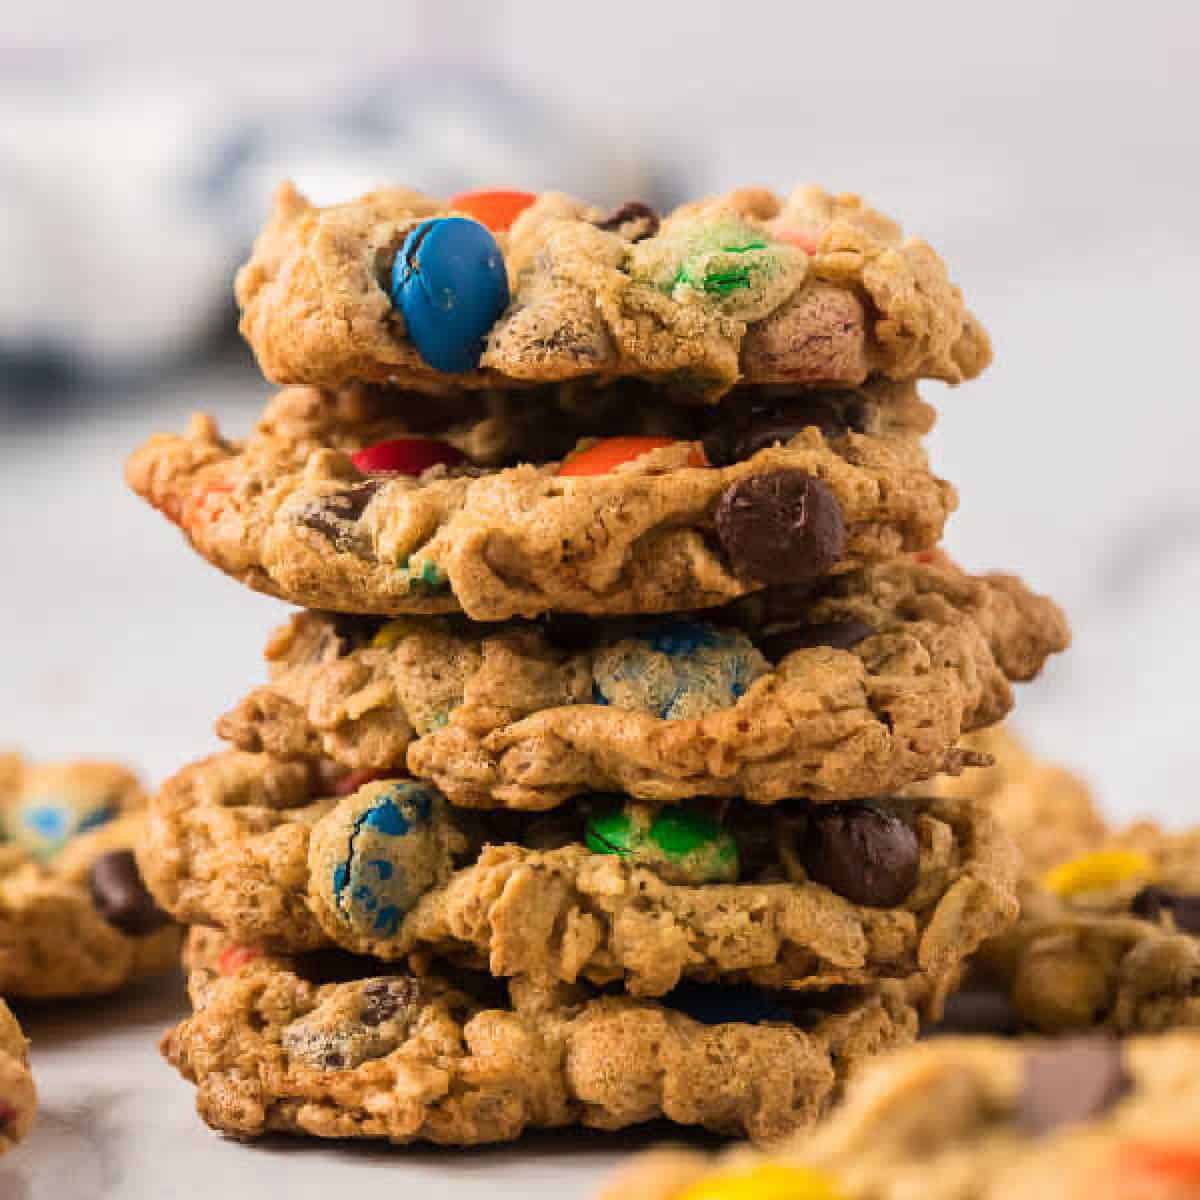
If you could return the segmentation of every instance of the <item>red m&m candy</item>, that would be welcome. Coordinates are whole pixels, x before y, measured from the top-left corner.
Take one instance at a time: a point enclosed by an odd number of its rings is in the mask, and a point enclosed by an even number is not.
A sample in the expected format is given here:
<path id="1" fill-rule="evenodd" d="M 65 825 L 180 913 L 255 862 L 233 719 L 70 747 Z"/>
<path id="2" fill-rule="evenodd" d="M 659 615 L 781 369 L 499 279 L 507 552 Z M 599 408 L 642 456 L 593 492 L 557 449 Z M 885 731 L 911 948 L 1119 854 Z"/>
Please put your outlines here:
<path id="1" fill-rule="evenodd" d="M 260 957 L 261 951 L 255 948 L 234 944 L 223 949 L 217 959 L 218 972 L 223 976 L 229 976 L 242 967 Z"/>
<path id="2" fill-rule="evenodd" d="M 415 437 L 406 437 L 381 442 L 352 454 L 351 459 L 358 470 L 367 475 L 394 474 L 418 476 L 431 467 L 438 465 L 454 466 L 465 460 L 463 453 L 448 443 L 435 439 Z"/>

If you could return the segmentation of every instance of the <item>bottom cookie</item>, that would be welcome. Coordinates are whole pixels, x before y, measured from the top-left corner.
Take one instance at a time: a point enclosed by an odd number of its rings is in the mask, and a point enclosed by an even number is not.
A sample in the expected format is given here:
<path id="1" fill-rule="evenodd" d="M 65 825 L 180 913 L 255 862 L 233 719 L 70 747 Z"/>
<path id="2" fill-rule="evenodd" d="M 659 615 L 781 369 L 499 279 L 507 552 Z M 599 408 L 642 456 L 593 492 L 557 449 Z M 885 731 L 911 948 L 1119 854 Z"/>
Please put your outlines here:
<path id="1" fill-rule="evenodd" d="M 36 1093 L 29 1065 L 28 1044 L 18 1024 L 2 999 L 0 999 L 0 1155 L 4 1154 L 24 1138 L 33 1124 L 36 1111 Z"/>
<path id="2" fill-rule="evenodd" d="M 259 955 L 213 932 L 192 932 L 187 957 L 195 1013 L 163 1038 L 163 1055 L 197 1087 L 197 1110 L 212 1127 L 245 1139 L 275 1132 L 463 1145 L 510 1141 L 527 1129 L 581 1125 L 610 1131 L 658 1118 L 772 1143 L 812 1124 L 833 1103 L 848 1076 L 866 1059 L 914 1039 L 918 1019 L 897 988 L 835 989 L 815 1003 L 748 988 L 687 985 L 658 1003 L 576 987 L 540 990 L 519 979 L 506 988 L 482 976 L 439 977 L 386 973 L 386 964 L 341 954 L 284 957 Z"/>
<path id="3" fill-rule="evenodd" d="M 1200 1194 L 1200 1035 L 1179 1034 L 1120 1042 L 1097 1036 L 1054 1042 L 947 1039 L 904 1050 L 871 1065 L 854 1081 L 844 1104 L 816 1132 L 799 1136 L 771 1158 L 744 1150 L 714 1158 L 698 1153 L 663 1150 L 640 1156 L 604 1190 L 599 1200 L 920 1200 L 1183 1200 Z"/>

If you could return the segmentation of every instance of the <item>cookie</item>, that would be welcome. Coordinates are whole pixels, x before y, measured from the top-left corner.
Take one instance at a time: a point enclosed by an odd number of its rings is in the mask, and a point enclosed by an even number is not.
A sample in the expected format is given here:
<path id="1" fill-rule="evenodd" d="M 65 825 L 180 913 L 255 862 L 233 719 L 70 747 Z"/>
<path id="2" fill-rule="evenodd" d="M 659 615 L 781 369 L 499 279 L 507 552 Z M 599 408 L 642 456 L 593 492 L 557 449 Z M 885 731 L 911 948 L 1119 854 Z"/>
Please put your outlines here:
<path id="1" fill-rule="evenodd" d="M 0 1156 L 10 1150 L 28 1134 L 35 1118 L 37 1103 L 36 1091 L 30 1070 L 28 1044 L 19 1026 L 4 1001 L 0 998 Z"/>
<path id="2" fill-rule="evenodd" d="M 468 457 L 474 439 L 494 458 L 494 436 L 469 425 L 456 442 L 404 434 L 405 424 L 385 416 L 390 401 L 376 393 L 348 397 L 293 389 L 277 398 L 246 443 L 224 440 L 211 417 L 196 416 L 185 436 L 158 435 L 133 454 L 125 470 L 130 487 L 178 524 L 199 554 L 247 585 L 305 607 L 378 614 L 462 612 L 481 622 L 560 611 L 595 615 L 670 611 L 713 606 L 774 584 L 807 585 L 835 571 L 934 546 L 957 499 L 951 486 L 931 475 L 918 437 L 906 432 L 859 433 L 855 426 L 889 428 L 885 401 L 866 398 L 858 405 L 802 402 L 799 417 L 781 400 L 744 428 L 732 420 L 699 438 L 639 435 L 580 441 L 568 456 L 499 467 Z M 410 407 L 392 399 L 392 412 Z"/>
<path id="3" fill-rule="evenodd" d="M 144 824 L 145 796 L 133 774 L 116 765 L 88 762 L 46 766 L 30 766 L 13 754 L 0 758 L 0 811 L 7 840 L 0 840 L 0 994 L 42 998 L 111 993 L 131 979 L 168 970 L 176 961 L 180 935 L 151 898 L 138 872 L 132 849 Z"/>
<path id="4" fill-rule="evenodd" d="M 274 211 L 236 282 L 242 330 L 267 377 L 278 383 L 336 387 L 353 382 L 387 383 L 432 392 L 625 377 L 653 380 L 686 398 L 717 398 L 740 380 L 771 384 L 856 386 L 875 374 L 897 380 L 931 377 L 955 383 L 978 374 L 991 359 L 988 339 L 932 248 L 854 197 L 801 186 L 785 199 L 753 187 L 684 206 L 661 217 L 636 204 L 608 214 L 557 192 L 533 197 L 521 214 L 462 211 L 463 198 L 443 202 L 400 188 L 377 191 L 348 203 L 317 209 L 287 183 L 276 194 Z"/>
<path id="5" fill-rule="evenodd" d="M 597 1200 L 742 1200 L 749 1197 L 824 1200 L 1008 1200 L 1127 1200 L 1194 1196 L 1200 1186 L 1200 1084 L 1200 1035 L 1180 1034 L 1120 1042 L 1094 1037 L 1047 1043 L 950 1038 L 897 1051 L 865 1066 L 851 1083 L 846 1099 L 816 1131 L 801 1133 L 769 1156 L 741 1149 L 715 1158 L 696 1152 L 657 1151 L 639 1156 L 602 1190 Z"/>
<path id="6" fill-rule="evenodd" d="M 815 1121 L 828 1107 L 861 1060 L 914 1037 L 916 1017 L 893 988 L 832 993 L 801 1006 L 780 998 L 770 1019 L 705 1023 L 670 1005 L 576 988 L 541 990 L 517 980 L 506 990 L 476 976 L 455 980 L 395 973 L 370 960 L 322 961 L 264 956 L 205 932 L 189 956 L 196 1012 L 163 1039 L 163 1054 L 197 1089 L 197 1108 L 208 1125 L 243 1139 L 280 1131 L 322 1137 L 470 1145 L 514 1140 L 526 1129 L 578 1126 L 615 1130 L 659 1118 L 762 1141 L 777 1140 Z"/>
<path id="7" fill-rule="evenodd" d="M 182 922 L 220 926 L 240 942 L 297 951 L 332 945 L 389 959 L 430 954 L 502 976 L 526 976 L 546 985 L 585 979 L 598 986 L 619 984 L 633 995 L 661 996 L 684 979 L 739 981 L 808 991 L 893 979 L 935 1010 L 966 955 L 1014 919 L 1017 861 L 1013 848 L 983 807 L 952 801 L 901 801 L 831 806 L 779 805 L 768 814 L 713 801 L 658 811 L 610 797 L 592 797 L 548 816 L 452 811 L 430 785 L 410 780 L 377 780 L 339 798 L 328 793 L 355 785 L 355 777 L 325 783 L 318 767 L 229 752 L 183 770 L 156 797 L 141 854 L 142 868 L 158 902 Z"/>
<path id="8" fill-rule="evenodd" d="M 1200 1027 L 1200 831 L 1167 832 L 1148 822 L 1109 835 L 1072 857 L 1054 864 L 1023 889 L 1021 921 L 987 947 L 980 966 L 1008 991 L 1015 1010 L 1030 1027 L 1049 1033 L 1102 1027 L 1124 1034 Z"/>
<path id="9" fill-rule="evenodd" d="M 636 623 L 555 622 L 482 628 L 455 621 L 401 619 L 388 624 L 315 613 L 299 614 L 271 640 L 267 652 L 273 678 L 218 721 L 218 732 L 239 748 L 287 758 L 328 758 L 350 768 L 409 772 L 433 780 L 455 805 L 548 808 L 584 791 L 620 791 L 660 803 L 695 796 L 739 796 L 760 804 L 797 796 L 830 802 L 886 793 L 963 761 L 954 747 L 960 732 L 1000 719 L 1012 703 L 1009 679 L 1029 679 L 1069 638 L 1058 608 L 1008 578 L 967 576 L 952 567 L 907 560 L 848 574 L 801 598 L 776 597 L 754 607 Z"/>

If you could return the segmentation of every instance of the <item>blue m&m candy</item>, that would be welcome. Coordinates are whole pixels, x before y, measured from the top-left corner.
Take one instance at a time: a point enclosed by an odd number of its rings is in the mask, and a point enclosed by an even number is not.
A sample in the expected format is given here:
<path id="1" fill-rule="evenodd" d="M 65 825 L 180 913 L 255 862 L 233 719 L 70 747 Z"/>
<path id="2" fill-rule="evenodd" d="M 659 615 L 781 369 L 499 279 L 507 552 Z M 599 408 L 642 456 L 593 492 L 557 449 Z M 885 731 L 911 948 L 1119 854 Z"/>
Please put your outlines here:
<path id="1" fill-rule="evenodd" d="M 362 949 L 397 937 L 404 919 L 424 893 L 444 882 L 453 870 L 453 855 L 462 842 L 442 795 L 427 785 L 406 779 L 371 782 L 343 801 L 314 828 L 310 853 L 311 884 L 318 911 L 329 932 L 354 949 Z"/>
<path id="2" fill-rule="evenodd" d="M 488 332 L 506 309 L 510 296 L 507 272 L 501 251 L 491 232 L 480 223 L 457 216 L 425 220 L 410 232 L 393 264 L 390 297 L 405 319 L 409 336 L 423 360 L 439 372 L 455 373 L 471 370 L 479 364 Z"/>

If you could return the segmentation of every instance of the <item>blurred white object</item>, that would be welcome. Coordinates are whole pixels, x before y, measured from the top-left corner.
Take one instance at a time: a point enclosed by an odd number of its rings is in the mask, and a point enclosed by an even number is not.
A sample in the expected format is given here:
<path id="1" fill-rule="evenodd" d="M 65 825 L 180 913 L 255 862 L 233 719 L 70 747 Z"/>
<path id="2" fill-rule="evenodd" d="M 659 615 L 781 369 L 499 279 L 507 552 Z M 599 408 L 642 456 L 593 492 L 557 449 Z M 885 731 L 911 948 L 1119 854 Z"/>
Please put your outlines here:
<path id="1" fill-rule="evenodd" d="M 335 67 L 314 65 L 213 77 L 174 71 L 52 73 L 37 59 L 0 77 L 0 260 L 6 264 L 0 290 L 0 360 L 56 359 L 79 370 L 124 373 L 160 366 L 193 348 L 229 308 L 232 274 L 265 214 L 273 186 L 288 176 L 320 204 L 345 199 L 381 183 L 402 182 L 440 196 L 476 186 L 564 187 L 613 205 L 636 195 L 652 200 L 652 181 L 638 169 L 632 153 L 591 133 L 566 115 L 473 66 L 419 63 L 368 78 Z"/>

